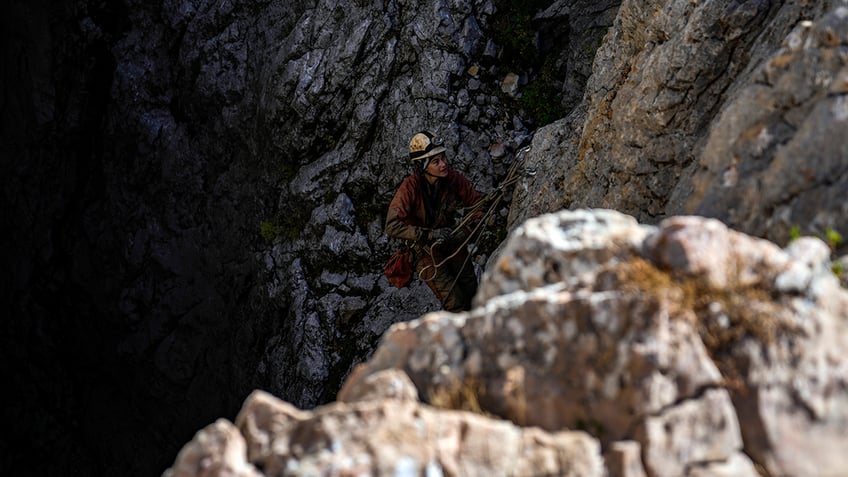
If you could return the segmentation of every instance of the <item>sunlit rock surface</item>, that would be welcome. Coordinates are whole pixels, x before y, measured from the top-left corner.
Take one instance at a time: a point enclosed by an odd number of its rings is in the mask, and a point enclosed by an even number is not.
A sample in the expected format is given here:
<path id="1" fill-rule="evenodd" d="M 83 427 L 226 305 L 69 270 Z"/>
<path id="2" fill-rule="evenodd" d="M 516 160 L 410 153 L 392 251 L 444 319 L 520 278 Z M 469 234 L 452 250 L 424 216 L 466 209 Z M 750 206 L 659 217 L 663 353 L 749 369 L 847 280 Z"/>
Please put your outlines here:
<path id="1" fill-rule="evenodd" d="M 447 465 L 468 475 L 566 475 L 578 468 L 587 475 L 738 475 L 839 476 L 847 462 L 843 449 L 848 443 L 848 361 L 842 352 L 848 344 L 848 294 L 831 270 L 828 249 L 820 239 L 802 239 L 785 248 L 732 230 L 717 220 L 691 216 L 672 217 L 655 226 L 640 225 L 631 217 L 608 210 L 577 210 L 545 215 L 529 220 L 511 234 L 494 267 L 485 273 L 476 308 L 467 313 L 433 312 L 413 321 L 392 326 L 371 358 L 348 377 L 335 403 L 304 412 L 260 394 L 249 399 L 236 421 L 248 441 L 247 461 L 271 475 L 337 474 L 342 469 L 377 474 L 409 464 L 417 475 Z M 505 444 L 497 454 L 481 456 L 470 450 L 443 454 L 446 435 L 432 438 L 431 420 L 453 437 L 451 449 L 480 447 L 474 440 L 480 431 Z M 533 432 L 545 449 L 525 449 L 528 461 L 513 458 L 515 433 Z M 534 459 L 552 452 L 559 457 L 552 461 Z M 376 448 L 369 443 L 393 435 Z M 503 457 L 518 467 L 504 467 Z M 574 452 L 572 445 L 593 451 Z"/>

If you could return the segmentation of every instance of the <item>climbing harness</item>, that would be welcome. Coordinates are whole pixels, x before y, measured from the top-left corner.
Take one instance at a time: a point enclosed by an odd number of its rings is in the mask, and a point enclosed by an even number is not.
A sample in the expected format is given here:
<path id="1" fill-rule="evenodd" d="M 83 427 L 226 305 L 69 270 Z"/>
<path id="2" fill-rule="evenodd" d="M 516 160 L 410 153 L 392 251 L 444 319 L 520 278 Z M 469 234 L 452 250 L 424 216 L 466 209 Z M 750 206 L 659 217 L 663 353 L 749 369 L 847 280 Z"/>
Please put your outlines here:
<path id="1" fill-rule="evenodd" d="M 523 166 L 527 153 L 531 150 L 529 145 L 519 150 L 504 179 L 498 187 L 491 193 L 486 195 L 470 207 L 455 228 L 451 231 L 451 235 L 455 235 L 458 231 L 474 220 L 475 215 L 489 203 L 487 211 L 479 218 L 472 230 L 454 252 L 437 263 L 432 248 L 441 242 L 433 243 L 429 248 L 423 247 L 425 252 L 429 254 L 431 259 L 431 264 L 424 267 L 418 271 L 419 278 L 423 281 L 428 282 L 435 279 L 439 268 L 455 257 L 470 243 L 472 238 L 482 234 L 483 229 L 497 206 L 504 197 L 508 188 L 518 182 L 523 177 L 531 177 L 536 175 L 535 169 L 525 168 L 523 173 L 519 172 Z M 428 278 L 424 278 L 424 271 L 433 268 L 432 275 Z M 447 294 L 450 295 L 459 277 L 458 273 Z M 470 256 L 468 253 L 460 270 L 465 267 Z"/>

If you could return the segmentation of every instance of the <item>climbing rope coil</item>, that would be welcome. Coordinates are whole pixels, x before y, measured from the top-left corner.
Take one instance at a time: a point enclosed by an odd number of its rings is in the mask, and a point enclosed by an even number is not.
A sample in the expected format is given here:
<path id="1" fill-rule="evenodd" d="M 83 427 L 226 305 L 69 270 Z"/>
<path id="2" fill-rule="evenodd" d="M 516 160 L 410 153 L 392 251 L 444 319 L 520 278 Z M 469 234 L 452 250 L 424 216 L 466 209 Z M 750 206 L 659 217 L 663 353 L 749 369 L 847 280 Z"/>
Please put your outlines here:
<path id="1" fill-rule="evenodd" d="M 460 230 L 475 220 L 475 215 L 489 204 L 486 212 L 477 220 L 472 230 L 454 252 L 437 263 L 432 249 L 442 242 L 435 242 L 429 247 L 424 247 L 425 252 L 429 253 L 431 260 L 431 264 L 424 267 L 418 271 L 419 278 L 423 281 L 427 282 L 435 279 L 439 268 L 455 257 L 470 243 L 471 239 L 481 235 L 489 219 L 505 195 L 508 188 L 516 183 L 523 177 L 533 177 L 537 172 L 533 169 L 525 168 L 521 171 L 527 154 L 532 147 L 528 145 L 519 150 L 504 179 L 493 192 L 486 195 L 473 205 L 469 207 L 463 217 L 451 231 L 452 236 L 456 235 Z M 425 279 L 424 272 L 432 268 L 432 275 Z M 466 266 L 470 254 L 468 254 L 463 262 L 462 269 Z M 456 276 L 449 292 L 453 289 L 459 276 Z"/>

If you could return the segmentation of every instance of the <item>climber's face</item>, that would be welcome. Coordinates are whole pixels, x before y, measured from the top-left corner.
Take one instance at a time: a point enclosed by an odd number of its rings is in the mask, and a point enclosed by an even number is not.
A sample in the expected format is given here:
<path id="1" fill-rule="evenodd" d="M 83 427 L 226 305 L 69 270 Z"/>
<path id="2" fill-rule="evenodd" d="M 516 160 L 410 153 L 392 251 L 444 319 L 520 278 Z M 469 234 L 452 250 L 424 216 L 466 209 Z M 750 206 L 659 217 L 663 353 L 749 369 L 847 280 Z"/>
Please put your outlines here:
<path id="1" fill-rule="evenodd" d="M 448 165 L 445 153 L 440 153 L 432 158 L 427 166 L 426 171 L 428 175 L 441 178 L 447 176 L 448 172 Z"/>

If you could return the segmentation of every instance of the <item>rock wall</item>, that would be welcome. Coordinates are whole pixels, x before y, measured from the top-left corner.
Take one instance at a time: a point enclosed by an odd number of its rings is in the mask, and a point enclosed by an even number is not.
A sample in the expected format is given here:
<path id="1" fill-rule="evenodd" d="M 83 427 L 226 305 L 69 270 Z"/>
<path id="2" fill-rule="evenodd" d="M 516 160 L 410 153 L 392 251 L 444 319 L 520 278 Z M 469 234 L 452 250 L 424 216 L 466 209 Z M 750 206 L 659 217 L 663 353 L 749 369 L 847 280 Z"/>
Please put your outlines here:
<path id="1" fill-rule="evenodd" d="M 537 132 L 530 160 L 547 173 L 527 180 L 517 192 L 510 219 L 514 227 L 524 218 L 562 208 L 605 207 L 623 211 L 651 224 L 672 215 L 690 212 L 717 218 L 737 229 L 786 244 L 795 230 L 824 238 L 829 228 L 845 235 L 848 170 L 846 142 L 836 139 L 848 131 L 845 118 L 846 30 L 846 5 L 845 1 L 775 2 L 623 1 L 614 25 L 597 54 L 584 100 L 568 117 Z"/>
<path id="2" fill-rule="evenodd" d="M 438 306 L 421 284 L 395 291 L 381 277 L 381 267 L 395 245 L 382 234 L 382 216 L 393 191 L 408 171 L 406 142 L 415 131 L 431 127 L 445 137 L 455 167 L 469 176 L 484 192 L 491 191 L 538 124 L 521 111 L 521 88 L 534 81 L 546 56 L 535 53 L 532 15 L 552 2 L 512 6 L 507 2 L 406 0 L 377 2 L 172 0 L 156 3 L 77 0 L 70 2 L 13 2 L 2 16 L 3 60 L 2 157 L 5 285 L 0 292 L 13 317 L 4 324 L 3 362 L 21 396 L 7 411 L 19 440 L 10 444 L 9 474 L 39 466 L 90 475 L 104 472 L 143 475 L 161 472 L 196 429 L 222 416 L 232 416 L 252 389 L 265 389 L 306 409 L 331 400 L 351 367 L 372 352 L 379 337 L 393 323 L 413 319 Z M 555 89 L 584 82 L 593 53 L 583 44 L 572 52 L 568 42 L 582 40 L 580 27 L 601 37 L 616 3 L 609 2 L 598 19 L 587 3 L 549 11 L 543 26 L 549 56 L 556 59 Z M 503 238 L 507 203 L 485 235 L 478 262 Z M 504 44 L 531 51 L 532 61 L 509 60 Z M 515 10 L 524 18 L 507 33 L 497 27 Z M 503 91 L 502 81 L 512 71 L 518 90 Z M 582 95 L 574 93 L 557 107 L 565 108 Z M 52 459 L 28 459 L 31 453 L 54 455 Z"/>

